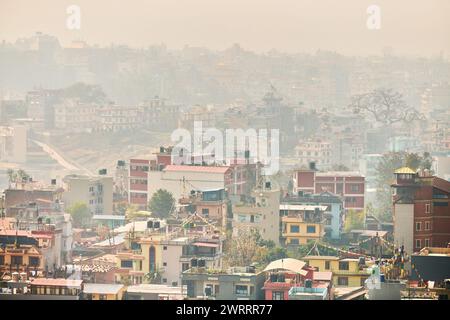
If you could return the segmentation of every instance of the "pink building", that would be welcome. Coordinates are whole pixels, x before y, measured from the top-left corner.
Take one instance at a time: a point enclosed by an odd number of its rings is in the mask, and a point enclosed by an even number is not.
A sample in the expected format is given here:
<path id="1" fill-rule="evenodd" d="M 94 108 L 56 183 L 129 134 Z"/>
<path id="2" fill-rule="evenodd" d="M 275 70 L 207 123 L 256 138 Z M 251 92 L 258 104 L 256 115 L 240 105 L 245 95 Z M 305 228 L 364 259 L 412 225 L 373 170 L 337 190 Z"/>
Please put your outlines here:
<path id="1" fill-rule="evenodd" d="M 328 192 L 342 196 L 344 200 L 343 208 L 347 210 L 351 209 L 357 211 L 364 210 L 365 177 L 357 172 L 338 171 L 332 172 L 320 172 L 313 170 L 304 170 L 300 169 L 295 171 L 293 175 L 293 191 L 297 194 L 319 194 L 324 192 Z"/>

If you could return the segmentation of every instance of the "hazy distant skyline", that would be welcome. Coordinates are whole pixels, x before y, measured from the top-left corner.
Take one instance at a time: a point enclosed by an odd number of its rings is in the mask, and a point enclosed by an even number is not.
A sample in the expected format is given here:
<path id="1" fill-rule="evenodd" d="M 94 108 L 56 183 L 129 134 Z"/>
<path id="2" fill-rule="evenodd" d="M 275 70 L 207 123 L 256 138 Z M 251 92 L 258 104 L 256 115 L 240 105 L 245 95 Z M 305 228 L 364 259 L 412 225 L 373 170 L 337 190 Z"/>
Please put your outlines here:
<path id="1" fill-rule="evenodd" d="M 320 49 L 335 51 L 348 55 L 359 55 L 380 54 L 384 47 L 392 47 L 396 54 L 435 56 L 443 53 L 445 57 L 450 57 L 450 0 L 444 0 L 294 0 L 80 0 L 0 0 L 0 40 L 13 41 L 20 37 L 28 37 L 39 31 L 58 37 L 62 45 L 67 45 L 73 40 L 83 40 L 93 45 L 125 44 L 134 47 L 146 47 L 150 45 L 164 43 L 171 49 L 178 49 L 186 45 L 206 47 L 215 50 L 222 50 L 238 42 L 244 49 L 260 52 L 275 49 L 284 52 L 314 52 Z M 381 30 L 369 30 L 366 25 L 367 17 L 366 8 L 373 3 L 381 7 Z M 81 30 L 67 30 L 66 25 L 68 5 L 78 5 L 81 9 Z"/>

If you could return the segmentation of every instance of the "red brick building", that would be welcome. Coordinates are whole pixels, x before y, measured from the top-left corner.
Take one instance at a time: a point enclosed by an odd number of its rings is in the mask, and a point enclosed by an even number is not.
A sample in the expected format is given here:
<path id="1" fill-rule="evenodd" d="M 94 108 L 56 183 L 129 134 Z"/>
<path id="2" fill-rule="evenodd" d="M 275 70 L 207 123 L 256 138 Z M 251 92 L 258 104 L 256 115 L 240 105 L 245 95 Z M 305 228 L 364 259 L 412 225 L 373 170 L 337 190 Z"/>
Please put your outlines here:
<path id="1" fill-rule="evenodd" d="M 396 181 L 392 186 L 394 190 L 393 200 L 394 218 L 394 239 L 397 245 L 404 245 L 407 253 L 417 252 L 426 247 L 446 247 L 450 242 L 450 210 L 449 206 L 450 182 L 423 172 L 417 173 L 408 168 L 401 168 L 395 171 Z"/>
<path id="2" fill-rule="evenodd" d="M 357 172 L 338 171 L 332 172 L 319 172 L 315 170 L 296 170 L 293 174 L 293 191 L 297 194 L 319 194 L 324 192 L 328 192 L 342 196 L 344 200 L 343 208 L 347 210 L 352 209 L 358 211 L 364 210 L 364 202 L 365 180 L 364 176 Z"/>

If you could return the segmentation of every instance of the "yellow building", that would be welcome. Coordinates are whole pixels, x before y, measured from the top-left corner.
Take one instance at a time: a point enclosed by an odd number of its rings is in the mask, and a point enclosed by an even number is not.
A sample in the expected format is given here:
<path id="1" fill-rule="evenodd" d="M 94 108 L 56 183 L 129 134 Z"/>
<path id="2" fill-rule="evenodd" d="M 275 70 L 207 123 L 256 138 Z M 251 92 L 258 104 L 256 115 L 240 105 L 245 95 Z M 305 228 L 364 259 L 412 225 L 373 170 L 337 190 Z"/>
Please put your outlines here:
<path id="1" fill-rule="evenodd" d="M 84 298 L 90 300 L 123 300 L 123 295 L 125 291 L 125 286 L 121 284 L 110 284 L 88 283 L 84 284 L 83 292 Z"/>
<path id="2" fill-rule="evenodd" d="M 323 213 L 327 207 L 325 206 L 299 205 L 285 204 L 281 204 L 280 207 L 281 222 L 282 228 L 282 240 L 285 245 L 304 245 L 311 241 L 319 240 L 325 235 Z"/>
<path id="3" fill-rule="evenodd" d="M 156 272 L 162 268 L 163 262 L 162 256 L 163 246 L 161 242 L 165 239 L 165 235 L 152 235 L 151 237 L 143 238 L 139 241 L 141 248 L 141 254 L 144 258 L 143 269 L 142 269 L 145 273 Z"/>
<path id="4" fill-rule="evenodd" d="M 36 246 L 30 245 L 21 245 L 16 247 L 15 245 L 6 245 L 0 252 L 0 273 L 8 274 L 11 272 L 22 272 L 33 271 L 40 272 L 44 270 L 44 259 L 42 253 Z"/>
<path id="5" fill-rule="evenodd" d="M 367 269 L 367 267 L 359 265 L 359 259 L 340 259 L 339 257 L 331 256 L 307 256 L 301 259 L 308 263 L 308 265 L 316 268 L 320 271 L 331 271 L 333 274 L 333 285 L 336 286 L 357 287 L 364 286 L 364 282 L 369 276 Z"/>
<path id="6" fill-rule="evenodd" d="M 130 250 L 117 253 L 116 256 L 117 269 L 115 271 L 115 280 L 117 283 L 132 284 L 139 284 L 143 283 L 145 274 L 143 270 L 145 256 L 134 252 Z"/>

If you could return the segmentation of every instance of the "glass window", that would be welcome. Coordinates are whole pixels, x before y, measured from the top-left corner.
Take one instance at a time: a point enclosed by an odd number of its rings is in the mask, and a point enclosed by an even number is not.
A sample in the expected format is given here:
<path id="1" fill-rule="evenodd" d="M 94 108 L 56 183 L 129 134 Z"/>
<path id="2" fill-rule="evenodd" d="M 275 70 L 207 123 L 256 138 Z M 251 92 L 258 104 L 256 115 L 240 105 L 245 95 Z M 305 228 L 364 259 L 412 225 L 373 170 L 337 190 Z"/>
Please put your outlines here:
<path id="1" fill-rule="evenodd" d="M 349 262 L 347 261 L 339 261 L 339 270 L 349 270 Z"/>
<path id="2" fill-rule="evenodd" d="M 273 291 L 272 294 L 272 300 L 284 300 L 284 293 L 280 291 Z"/>
<path id="3" fill-rule="evenodd" d="M 239 295 L 247 295 L 248 293 L 248 286 L 244 285 L 236 285 L 235 289 L 235 293 Z"/>
<path id="4" fill-rule="evenodd" d="M 132 268 L 133 266 L 132 260 L 121 260 L 121 268 Z"/>
<path id="5" fill-rule="evenodd" d="M 420 239 L 416 239 L 416 248 L 421 248 L 421 240 Z"/>
<path id="6" fill-rule="evenodd" d="M 325 261 L 325 270 L 330 270 L 330 261 Z"/>
<path id="7" fill-rule="evenodd" d="M 290 233 L 299 233 L 300 231 L 300 226 L 298 225 L 290 225 Z"/>
<path id="8" fill-rule="evenodd" d="M 343 286 L 348 286 L 348 277 L 338 277 L 338 285 Z"/>
<path id="9" fill-rule="evenodd" d="M 23 257 L 21 256 L 11 256 L 11 264 L 14 265 L 22 265 L 23 263 Z"/>
<path id="10" fill-rule="evenodd" d="M 294 245 L 298 245 L 299 243 L 299 239 L 290 239 L 290 240 L 289 244 Z"/>
<path id="11" fill-rule="evenodd" d="M 421 222 L 416 222 L 416 231 L 421 231 Z"/>
<path id="12" fill-rule="evenodd" d="M 316 226 L 307 226 L 307 233 L 315 233 L 316 231 Z"/>

